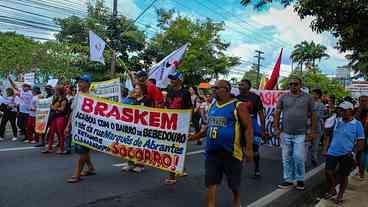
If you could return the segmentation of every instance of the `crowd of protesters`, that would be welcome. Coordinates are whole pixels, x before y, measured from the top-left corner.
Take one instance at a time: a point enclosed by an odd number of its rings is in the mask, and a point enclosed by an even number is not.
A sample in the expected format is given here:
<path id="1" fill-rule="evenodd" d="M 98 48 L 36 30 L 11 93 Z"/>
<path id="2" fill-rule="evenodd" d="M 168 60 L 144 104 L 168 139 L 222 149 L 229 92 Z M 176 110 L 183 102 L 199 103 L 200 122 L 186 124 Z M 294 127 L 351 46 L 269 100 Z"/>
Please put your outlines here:
<path id="1" fill-rule="evenodd" d="M 265 126 L 265 116 L 261 98 L 251 91 L 252 86 L 250 81 L 246 79 L 239 81 L 239 94 L 231 94 L 231 85 L 228 81 L 220 80 L 215 82 L 207 93 L 194 87 L 186 88 L 183 84 L 183 73 L 177 72 L 169 75 L 170 83 L 168 89 L 162 90 L 155 86 L 155 80 L 149 79 L 147 74 L 144 70 L 129 74 L 135 88 L 130 92 L 123 87 L 121 103 L 151 107 L 173 109 L 192 109 L 191 134 L 189 140 L 194 141 L 199 145 L 203 144 L 201 139 L 206 137 L 205 183 L 208 190 L 208 206 L 215 206 L 215 187 L 221 183 L 223 174 L 227 176 L 228 184 L 233 193 L 233 206 L 240 206 L 240 195 L 239 191 L 243 159 L 254 160 L 254 179 L 261 177 L 260 163 L 261 155 L 260 145 L 266 142 L 270 135 Z M 367 142 L 365 136 L 368 131 L 368 96 L 361 96 L 357 104 L 350 98 L 345 98 L 341 103 L 336 104 L 334 99 L 322 100 L 323 95 L 320 89 L 313 89 L 310 95 L 302 90 L 302 80 L 296 77 L 289 79 L 289 91 L 279 99 L 274 116 L 274 126 L 272 134 L 281 140 L 283 175 L 284 182 L 278 186 L 283 189 L 293 187 L 296 183 L 296 189 L 304 191 L 305 185 L 304 181 L 306 166 L 316 167 L 321 160 L 321 154 L 326 157 L 326 177 L 329 189 L 325 196 L 327 198 L 337 196 L 336 202 L 341 204 L 348 181 L 348 177 L 354 168 L 358 168 L 358 177 L 363 180 L 365 172 L 364 159 Z M 33 144 L 38 147 L 44 147 L 43 153 L 53 153 L 56 144 L 57 148 L 56 153 L 61 155 L 70 154 L 72 150 L 71 130 L 72 112 L 74 104 L 74 98 L 79 92 L 88 93 L 92 79 L 90 75 L 85 74 L 76 78 L 78 89 L 71 85 L 58 85 L 54 87 L 48 85 L 42 89 L 37 86 L 25 84 L 20 88 L 9 78 L 12 87 L 4 89 L 0 97 L 2 117 L 0 125 L 0 141 L 3 141 L 7 123 L 10 122 L 13 135 L 12 141 L 18 141 L 19 134 L 24 135 L 22 142 Z M 75 144 L 74 149 L 79 156 L 73 176 L 67 182 L 76 183 L 80 181 L 82 176 L 95 175 L 97 170 L 92 162 L 88 148 Z M 39 134 L 35 132 L 36 103 L 39 98 L 52 98 L 46 134 Z M 132 171 L 138 173 L 144 170 L 144 164 L 129 161 L 122 167 L 122 171 Z M 187 171 L 180 175 L 171 172 L 165 180 L 166 184 L 176 184 L 176 176 L 185 176 Z M 340 183 L 340 191 L 336 192 L 336 183 Z M 338 173 L 339 182 L 335 181 Z M 83 170 L 86 164 L 88 169 Z"/>

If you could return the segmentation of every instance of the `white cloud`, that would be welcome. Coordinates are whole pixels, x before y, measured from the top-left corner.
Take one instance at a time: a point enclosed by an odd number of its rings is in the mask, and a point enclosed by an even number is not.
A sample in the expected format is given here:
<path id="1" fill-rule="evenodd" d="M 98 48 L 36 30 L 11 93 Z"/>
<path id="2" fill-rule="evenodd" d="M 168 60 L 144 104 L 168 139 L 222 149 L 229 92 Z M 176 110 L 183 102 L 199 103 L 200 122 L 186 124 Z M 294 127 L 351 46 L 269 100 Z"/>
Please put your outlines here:
<path id="1" fill-rule="evenodd" d="M 119 14 L 127 16 L 131 18 L 135 18 L 140 14 L 141 10 L 137 5 L 135 2 L 135 0 L 119 0 L 118 3 L 118 12 Z"/>

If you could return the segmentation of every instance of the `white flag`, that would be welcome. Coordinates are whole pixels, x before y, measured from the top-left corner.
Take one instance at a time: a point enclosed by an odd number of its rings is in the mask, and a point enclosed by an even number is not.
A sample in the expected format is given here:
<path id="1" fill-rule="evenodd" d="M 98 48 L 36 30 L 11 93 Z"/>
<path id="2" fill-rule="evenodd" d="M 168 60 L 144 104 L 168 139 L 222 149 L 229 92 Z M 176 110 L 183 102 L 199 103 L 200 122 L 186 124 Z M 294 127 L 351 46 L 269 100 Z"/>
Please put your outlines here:
<path id="1" fill-rule="evenodd" d="M 188 46 L 188 44 L 186 44 L 174 51 L 158 63 L 151 67 L 149 71 L 149 79 L 155 79 L 156 81 L 156 86 L 160 88 L 166 88 L 168 85 L 169 81 L 168 76 L 174 72 L 175 72 L 177 66 L 179 65 L 182 58 Z"/>
<path id="2" fill-rule="evenodd" d="M 90 49 L 90 61 L 95 61 L 105 64 L 104 59 L 104 54 L 103 56 L 105 46 L 106 44 L 100 37 L 93 32 L 91 31 L 89 31 Z"/>

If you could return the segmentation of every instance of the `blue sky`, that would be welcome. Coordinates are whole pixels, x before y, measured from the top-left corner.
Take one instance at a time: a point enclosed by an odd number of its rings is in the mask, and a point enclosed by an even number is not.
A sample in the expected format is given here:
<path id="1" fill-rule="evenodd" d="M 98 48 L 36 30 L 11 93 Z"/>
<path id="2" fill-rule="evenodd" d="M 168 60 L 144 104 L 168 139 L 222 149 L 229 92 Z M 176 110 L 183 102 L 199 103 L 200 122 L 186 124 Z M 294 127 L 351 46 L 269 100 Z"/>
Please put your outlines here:
<path id="1" fill-rule="evenodd" d="M 282 74 L 287 75 L 291 69 L 291 62 L 289 57 L 294 45 L 304 40 L 317 42 L 324 45 L 328 48 L 327 52 L 331 56 L 329 60 L 324 60 L 319 64 L 322 71 L 327 74 L 335 74 L 336 67 L 348 64 L 343 54 L 339 53 L 335 48 L 337 40 L 328 33 L 318 34 L 312 31 L 309 27 L 312 17 L 301 21 L 291 7 L 284 8 L 280 5 L 274 4 L 261 11 L 255 11 L 252 7 L 245 8 L 239 4 L 240 0 L 158 0 L 153 8 L 147 11 L 143 17 L 138 20 L 138 26 L 142 28 L 148 36 L 152 36 L 157 31 L 156 24 L 157 15 L 154 9 L 156 8 L 175 9 L 183 15 L 196 19 L 201 19 L 209 17 L 215 21 L 221 21 L 225 22 L 225 30 L 221 34 L 224 40 L 231 44 L 227 52 L 232 55 L 241 57 L 244 62 L 232 70 L 241 72 L 249 70 L 251 63 L 257 60 L 254 58 L 255 50 L 259 49 L 265 52 L 261 70 L 268 73 L 272 69 L 281 48 L 284 48 L 284 52 L 282 64 Z M 0 0 L 0 7 L 1 16 L 45 23 L 45 27 L 54 29 L 52 18 L 61 18 L 75 14 L 81 16 L 85 15 L 85 7 L 87 0 Z M 119 15 L 125 15 L 134 19 L 153 1 L 151 0 L 118 0 Z M 44 38 L 53 38 L 52 31 L 34 28 L 26 25 L 20 26 L 4 23 L 4 17 L 0 17 L 0 31 L 11 30 L 28 35 Z M 113 0 L 106 0 L 107 5 L 111 6 Z M 43 15 L 38 16 L 34 14 Z"/>

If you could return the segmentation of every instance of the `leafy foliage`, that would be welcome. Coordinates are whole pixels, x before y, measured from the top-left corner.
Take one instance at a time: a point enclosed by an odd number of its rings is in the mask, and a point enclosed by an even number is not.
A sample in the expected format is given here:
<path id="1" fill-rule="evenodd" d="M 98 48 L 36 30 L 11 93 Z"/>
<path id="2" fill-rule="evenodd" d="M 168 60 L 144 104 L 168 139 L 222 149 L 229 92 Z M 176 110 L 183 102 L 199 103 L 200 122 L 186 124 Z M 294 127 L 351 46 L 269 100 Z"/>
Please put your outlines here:
<path id="1" fill-rule="evenodd" d="M 291 55 L 291 59 L 295 62 L 297 62 L 302 68 L 303 64 L 305 64 L 309 66 L 313 66 L 312 68 L 316 67 L 315 61 L 317 60 L 321 61 L 322 58 L 329 58 L 329 56 L 326 52 L 327 48 L 321 44 L 317 44 L 312 41 L 313 42 L 311 42 L 304 41 L 299 44 L 295 45 L 294 48 L 295 48 Z"/>
<path id="2" fill-rule="evenodd" d="M 285 7 L 293 3 L 294 8 L 301 18 L 304 18 L 310 16 L 315 17 L 311 24 L 311 28 L 319 33 L 327 31 L 334 35 L 338 40 L 338 44 L 337 46 L 341 52 L 347 52 L 352 54 L 347 56 L 353 69 L 367 75 L 368 73 L 368 38 L 366 38 L 368 35 L 368 5 L 366 0 L 346 0 L 342 1 L 328 0 L 257 0 L 255 4 L 254 3 L 255 8 L 260 8 L 263 6 L 272 2 L 281 2 Z M 243 0 L 240 2 L 244 5 L 250 5 L 255 1 L 247 0 Z"/>
<path id="3" fill-rule="evenodd" d="M 281 82 L 281 88 L 285 90 L 286 89 L 288 88 L 288 82 L 290 77 L 303 77 L 303 86 L 306 87 L 311 90 L 318 88 L 322 91 L 323 95 L 326 95 L 331 97 L 333 96 L 337 98 L 338 99 L 340 99 L 346 96 L 350 95 L 344 88 L 338 80 L 333 80 L 329 79 L 326 75 L 322 74 L 318 69 L 314 69 L 316 70 L 302 72 L 298 71 L 296 71 L 290 74 L 289 78 L 285 79 Z"/>
<path id="4" fill-rule="evenodd" d="M 184 72 L 185 76 L 185 83 L 191 85 L 195 85 L 202 81 L 205 81 L 211 78 L 217 78 L 219 74 L 224 74 L 228 73 L 229 68 L 238 64 L 239 62 L 238 58 L 227 56 L 224 52 L 229 46 L 229 44 L 224 42 L 220 37 L 219 33 L 224 30 L 224 24 L 215 22 L 210 19 L 194 21 L 188 17 L 184 17 L 179 14 L 174 15 L 176 11 L 172 10 L 158 10 L 159 17 L 158 22 L 158 25 L 163 31 L 152 38 L 144 52 L 141 56 L 147 66 L 156 61 L 159 61 L 174 50 L 187 43 L 191 44 L 184 58 L 183 63 L 177 70 Z"/>

